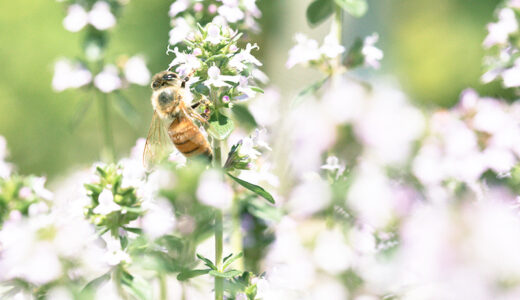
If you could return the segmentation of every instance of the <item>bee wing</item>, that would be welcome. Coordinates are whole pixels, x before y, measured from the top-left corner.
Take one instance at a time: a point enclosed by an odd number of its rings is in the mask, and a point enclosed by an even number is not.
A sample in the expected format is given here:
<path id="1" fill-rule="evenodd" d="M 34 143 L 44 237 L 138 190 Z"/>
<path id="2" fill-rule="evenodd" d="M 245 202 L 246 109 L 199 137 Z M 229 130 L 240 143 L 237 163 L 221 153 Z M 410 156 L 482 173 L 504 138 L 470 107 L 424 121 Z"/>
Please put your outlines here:
<path id="1" fill-rule="evenodd" d="M 173 150 L 173 145 L 161 118 L 160 118 L 156 112 L 154 113 L 148 134 L 143 154 L 143 162 L 144 166 L 148 169 L 165 159 Z"/>

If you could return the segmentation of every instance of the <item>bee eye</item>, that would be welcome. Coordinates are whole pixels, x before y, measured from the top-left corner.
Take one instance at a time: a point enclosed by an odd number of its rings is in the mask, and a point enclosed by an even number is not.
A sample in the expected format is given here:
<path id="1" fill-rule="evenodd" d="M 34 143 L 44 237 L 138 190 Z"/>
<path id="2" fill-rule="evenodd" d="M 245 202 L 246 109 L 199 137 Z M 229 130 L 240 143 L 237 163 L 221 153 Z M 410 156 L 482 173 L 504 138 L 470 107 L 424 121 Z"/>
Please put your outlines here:
<path id="1" fill-rule="evenodd" d="M 160 83 L 158 81 L 154 81 L 152 84 L 152 87 L 155 88 L 159 87 Z"/>
<path id="2" fill-rule="evenodd" d="M 165 75 L 164 74 L 163 79 L 169 81 L 175 79 L 173 78 L 177 78 L 177 75 L 174 73 L 169 73 Z"/>

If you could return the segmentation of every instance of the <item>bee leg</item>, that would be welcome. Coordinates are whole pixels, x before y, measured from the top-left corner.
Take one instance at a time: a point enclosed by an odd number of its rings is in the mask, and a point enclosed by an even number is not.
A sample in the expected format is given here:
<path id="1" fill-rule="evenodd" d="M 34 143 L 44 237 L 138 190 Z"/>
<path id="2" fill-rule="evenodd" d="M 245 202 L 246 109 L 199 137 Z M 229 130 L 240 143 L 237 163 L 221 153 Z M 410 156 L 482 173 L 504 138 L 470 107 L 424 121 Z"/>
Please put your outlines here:
<path id="1" fill-rule="evenodd" d="M 189 107 L 187 107 L 184 112 L 186 114 L 191 117 L 196 119 L 202 123 L 205 124 L 209 123 L 208 122 L 207 118 L 202 117 L 201 115 L 196 112 L 193 108 Z"/>

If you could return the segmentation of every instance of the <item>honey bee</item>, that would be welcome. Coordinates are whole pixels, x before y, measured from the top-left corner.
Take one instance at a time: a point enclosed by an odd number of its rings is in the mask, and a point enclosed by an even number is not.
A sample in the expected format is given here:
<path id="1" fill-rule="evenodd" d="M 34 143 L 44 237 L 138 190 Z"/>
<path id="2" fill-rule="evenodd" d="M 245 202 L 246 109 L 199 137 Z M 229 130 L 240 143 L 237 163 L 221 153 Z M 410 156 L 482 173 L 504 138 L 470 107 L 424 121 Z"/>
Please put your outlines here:
<path id="1" fill-rule="evenodd" d="M 164 71 L 154 75 L 151 86 L 153 93 L 151 99 L 154 113 L 145 145 L 143 156 L 143 161 L 146 167 L 154 164 L 165 158 L 173 149 L 172 144 L 186 157 L 203 156 L 211 160 L 212 158 L 212 151 L 207 139 L 202 133 L 199 127 L 194 121 L 195 118 L 202 123 L 207 123 L 207 120 L 200 115 L 193 109 L 201 103 L 199 102 L 191 106 L 187 105 L 184 101 L 187 92 L 185 88 L 189 77 L 181 79 L 176 73 L 169 71 Z"/>

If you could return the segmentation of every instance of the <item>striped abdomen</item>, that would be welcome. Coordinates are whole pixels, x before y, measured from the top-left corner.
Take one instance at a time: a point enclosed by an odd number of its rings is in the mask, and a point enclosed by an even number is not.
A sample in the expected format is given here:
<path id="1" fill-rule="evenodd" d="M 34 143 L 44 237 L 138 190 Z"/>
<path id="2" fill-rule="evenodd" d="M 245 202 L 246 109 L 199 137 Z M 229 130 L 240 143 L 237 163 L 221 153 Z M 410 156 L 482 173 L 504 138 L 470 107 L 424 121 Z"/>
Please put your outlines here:
<path id="1" fill-rule="evenodd" d="M 187 157 L 190 157 L 198 155 L 202 155 L 208 157 L 211 161 L 212 155 L 212 150 L 207 140 L 196 125 L 186 116 L 181 115 L 173 121 L 168 130 L 169 135 L 176 148 Z"/>

